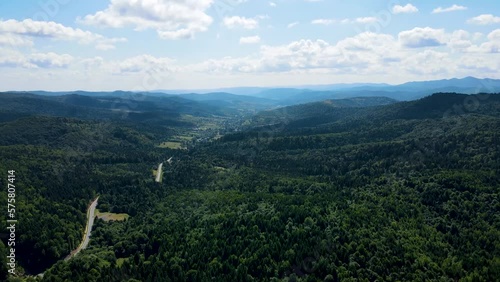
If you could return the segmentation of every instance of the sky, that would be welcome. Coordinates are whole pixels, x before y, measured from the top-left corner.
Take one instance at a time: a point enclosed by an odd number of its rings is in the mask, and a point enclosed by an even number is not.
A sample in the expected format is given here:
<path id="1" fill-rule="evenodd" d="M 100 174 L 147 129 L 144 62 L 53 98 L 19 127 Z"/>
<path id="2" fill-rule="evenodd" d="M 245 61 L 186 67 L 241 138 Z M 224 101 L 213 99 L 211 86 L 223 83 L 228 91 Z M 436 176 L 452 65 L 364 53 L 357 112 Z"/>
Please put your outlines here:
<path id="1" fill-rule="evenodd" d="M 203 89 L 250 86 L 290 86 L 344 83 L 383 83 L 396 84 L 412 81 L 458 78 L 469 76 L 500 79 L 500 1 L 483 0 L 441 1 L 415 0 L 271 0 L 43 0 L 31 1 L 1 0 L 0 5 L 0 91 L 23 90 L 70 91 L 74 90 L 105 91 L 119 90 L 150 91 L 161 89 Z"/>

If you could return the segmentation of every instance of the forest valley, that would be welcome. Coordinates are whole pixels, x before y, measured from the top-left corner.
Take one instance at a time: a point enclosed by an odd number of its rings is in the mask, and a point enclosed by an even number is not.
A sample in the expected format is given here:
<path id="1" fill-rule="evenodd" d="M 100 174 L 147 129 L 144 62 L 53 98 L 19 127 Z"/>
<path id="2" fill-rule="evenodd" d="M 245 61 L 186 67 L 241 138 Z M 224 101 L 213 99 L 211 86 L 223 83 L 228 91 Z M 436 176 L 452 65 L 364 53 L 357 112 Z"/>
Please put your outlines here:
<path id="1" fill-rule="evenodd" d="M 0 187 L 7 187 L 7 170 L 16 170 L 16 205 L 18 220 L 16 228 L 16 252 L 18 277 L 8 276 L 7 256 L 9 251 L 6 228 L 0 246 L 0 280 L 19 281 L 394 281 L 500 281 L 500 94 L 477 94 L 437 93 L 414 101 L 398 102 L 388 98 L 372 97 L 319 101 L 306 104 L 267 108 L 245 101 L 221 104 L 170 97 L 93 97 L 75 94 L 49 97 L 27 93 L 0 93 Z M 87 205 L 97 196 L 99 213 L 122 214 L 122 218 L 111 220 L 96 219 L 88 248 L 69 260 L 62 260 L 80 243 L 85 226 Z M 163 182 L 156 183 L 153 171 L 163 162 Z M 7 193 L 0 193 L 0 203 L 7 207 Z M 8 226 L 4 215 L 0 220 L 2 226 Z M 125 109 L 121 105 L 136 105 Z"/>

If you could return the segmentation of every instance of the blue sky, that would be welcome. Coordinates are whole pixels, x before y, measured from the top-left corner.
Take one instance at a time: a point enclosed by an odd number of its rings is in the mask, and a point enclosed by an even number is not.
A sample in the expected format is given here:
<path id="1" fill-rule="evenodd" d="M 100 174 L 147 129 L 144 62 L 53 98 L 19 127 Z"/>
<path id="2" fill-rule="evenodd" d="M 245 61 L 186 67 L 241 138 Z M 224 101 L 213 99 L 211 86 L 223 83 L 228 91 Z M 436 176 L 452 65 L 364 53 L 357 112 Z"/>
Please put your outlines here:
<path id="1" fill-rule="evenodd" d="M 394 84 L 410 81 L 439 79 L 470 76 L 500 78 L 500 2 L 485 0 L 474 1 L 324 0 L 92 0 L 85 1 L 67 0 L 47 0 L 31 1 L 1 0 L 0 8 L 0 90 L 117 90 L 194 89 L 245 86 L 285 86 L 358 82 L 382 82 Z"/>

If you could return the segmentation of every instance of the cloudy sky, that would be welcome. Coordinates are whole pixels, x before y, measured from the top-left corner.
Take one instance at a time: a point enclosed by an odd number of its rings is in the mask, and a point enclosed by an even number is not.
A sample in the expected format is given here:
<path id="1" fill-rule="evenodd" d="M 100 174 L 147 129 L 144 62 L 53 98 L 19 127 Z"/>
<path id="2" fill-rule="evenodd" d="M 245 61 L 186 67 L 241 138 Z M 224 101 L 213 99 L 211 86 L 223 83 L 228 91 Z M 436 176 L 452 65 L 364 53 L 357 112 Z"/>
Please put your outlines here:
<path id="1" fill-rule="evenodd" d="M 409 81 L 471 76 L 500 78 L 500 2 L 488 0 L 438 1 L 416 0 L 410 1 L 388 0 L 96 0 L 45 0 L 33 1 L 1 0 L 0 5 L 0 90 L 113 90 L 196 89 L 241 86 L 284 86 L 357 82 L 382 82 L 394 84 Z"/>

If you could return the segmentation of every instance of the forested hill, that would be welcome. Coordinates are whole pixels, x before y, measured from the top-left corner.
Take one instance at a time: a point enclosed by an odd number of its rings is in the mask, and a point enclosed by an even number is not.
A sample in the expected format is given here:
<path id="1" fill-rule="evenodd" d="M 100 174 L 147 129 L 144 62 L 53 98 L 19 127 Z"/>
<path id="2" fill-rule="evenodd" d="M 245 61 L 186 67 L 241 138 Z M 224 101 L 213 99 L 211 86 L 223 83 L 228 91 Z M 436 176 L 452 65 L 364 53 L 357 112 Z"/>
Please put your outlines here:
<path id="1" fill-rule="evenodd" d="M 155 191 L 159 188 L 154 183 L 153 168 L 166 159 L 182 152 L 158 146 L 172 138 L 208 124 L 213 125 L 225 122 L 228 116 L 232 116 L 237 112 L 226 108 L 207 105 L 177 97 L 147 97 L 143 96 L 105 97 L 93 97 L 71 94 L 60 96 L 41 96 L 28 93 L 0 93 L 0 167 L 1 171 L 16 170 L 17 201 L 15 206 L 19 212 L 19 225 L 17 229 L 16 253 L 19 273 L 37 274 L 51 266 L 57 261 L 67 256 L 80 242 L 85 222 L 85 213 L 88 202 L 98 194 L 102 195 L 99 201 L 101 210 L 134 215 L 158 200 L 158 195 L 166 191 Z M 1 259 L 0 280 L 5 278 L 5 260 Z M 196 134 L 209 136 L 213 134 L 209 129 L 199 129 Z M 2 192 L 0 200 L 7 203 L 7 194 Z M 5 259 L 5 246 L 0 243 L 0 251 Z M 0 185 L 7 187 L 6 178 L 1 178 Z M 5 216 L 2 221 L 5 227 Z"/>
<path id="2" fill-rule="evenodd" d="M 280 234 L 260 243 L 270 246 L 279 246 L 294 255 L 289 261 L 284 256 L 277 260 L 287 261 L 296 269 L 295 273 L 305 281 L 318 281 L 331 274 L 334 280 L 427 281 L 449 280 L 478 281 L 498 281 L 500 266 L 500 219 L 497 215 L 500 211 L 500 163 L 500 95 L 463 95 L 450 93 L 433 95 L 416 101 L 366 109 L 343 109 L 343 116 L 336 115 L 337 109 L 316 116 L 308 114 L 303 118 L 288 114 L 281 122 L 226 136 L 217 142 L 197 150 L 198 158 L 211 160 L 215 166 L 227 169 L 217 176 L 213 189 L 237 189 L 245 195 L 257 193 L 264 198 L 258 202 L 272 207 L 274 218 L 253 219 L 261 235 Z M 256 247 L 253 251 L 273 257 L 280 252 Z M 231 234 L 243 235 L 234 228 Z"/>
<path id="3" fill-rule="evenodd" d="M 355 119 L 360 121 L 406 119 L 420 119 L 449 117 L 475 113 L 479 114 L 496 115 L 496 106 L 500 99 L 500 94 L 481 94 L 471 95 L 452 93 L 438 93 L 413 101 L 395 103 L 390 98 L 378 98 L 374 104 L 372 99 L 360 97 L 358 103 L 353 99 L 328 100 L 324 101 L 286 107 L 273 110 L 263 111 L 253 117 L 247 126 L 250 131 L 252 127 L 262 127 L 266 130 L 271 130 L 265 125 L 272 125 L 276 128 L 293 127 L 315 127 L 341 120 L 345 121 Z"/>
<path id="4" fill-rule="evenodd" d="M 137 93 L 130 93 L 119 96 L 112 97 L 108 96 L 99 97 L 74 94 L 70 94 L 59 96 L 42 96 L 29 93 L 10 93 L 0 93 L 0 121 L 5 120 L 12 120 L 22 116 L 45 115 L 65 117 L 73 117 L 83 119 L 109 119 L 119 121 L 144 122 L 151 124 L 163 124 L 179 122 L 180 115 L 185 114 L 199 116 L 207 116 L 218 115 L 222 116 L 233 115 L 238 112 L 233 109 L 215 105 L 210 105 L 174 96 L 150 96 Z"/>
<path id="5" fill-rule="evenodd" d="M 172 133 L 136 120 L 85 119 L 31 116 L 0 123 L 0 128 L 10 136 L 0 141 L 0 170 L 16 169 L 17 173 L 20 224 L 19 233 L 19 265 L 31 274 L 46 269 L 43 281 L 498 281 L 500 271 L 500 95 L 466 95 L 451 93 L 439 93 L 414 101 L 365 107 L 348 102 L 330 101 L 301 105 L 263 112 L 246 121 L 240 131 L 210 138 L 205 142 L 199 142 L 189 150 L 174 150 L 157 146 L 159 140 Z M 114 213 L 125 213 L 130 216 L 127 221 L 96 221 L 89 247 L 70 261 L 58 261 L 77 244 L 85 221 L 84 216 L 86 205 L 96 194 L 100 195 L 98 209 Z M 153 171 L 160 162 L 164 162 L 163 183 L 154 182 Z M 207 127 L 222 127 L 230 121 L 218 123 L 203 116 L 192 123 L 203 121 Z M 6 253 L 5 247 L 0 243 L 0 253 Z M 5 179 L 0 177 L 0 185 L 6 186 Z"/>

